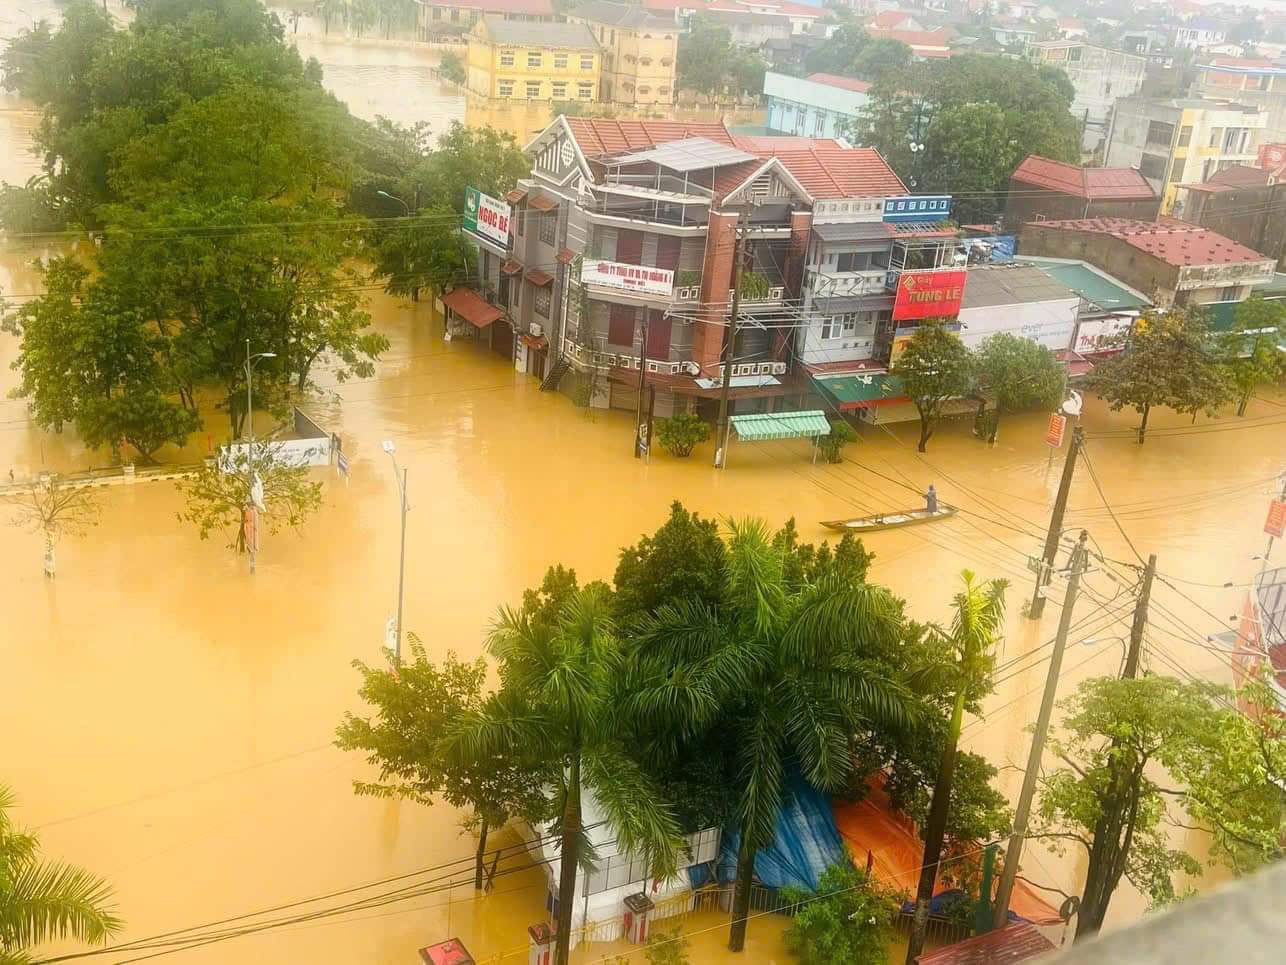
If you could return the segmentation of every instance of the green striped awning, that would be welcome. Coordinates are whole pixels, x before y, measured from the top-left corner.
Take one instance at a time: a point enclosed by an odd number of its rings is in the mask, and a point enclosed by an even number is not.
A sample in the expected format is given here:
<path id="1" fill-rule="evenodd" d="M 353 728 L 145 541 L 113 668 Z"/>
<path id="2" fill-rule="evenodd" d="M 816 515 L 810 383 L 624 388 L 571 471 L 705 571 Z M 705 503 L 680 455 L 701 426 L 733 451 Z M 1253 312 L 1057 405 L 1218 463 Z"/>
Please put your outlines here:
<path id="1" fill-rule="evenodd" d="M 763 441 L 779 439 L 813 438 L 830 434 L 830 425 L 823 410 L 804 411 L 739 415 L 730 417 L 729 421 L 740 439 L 747 441 Z"/>

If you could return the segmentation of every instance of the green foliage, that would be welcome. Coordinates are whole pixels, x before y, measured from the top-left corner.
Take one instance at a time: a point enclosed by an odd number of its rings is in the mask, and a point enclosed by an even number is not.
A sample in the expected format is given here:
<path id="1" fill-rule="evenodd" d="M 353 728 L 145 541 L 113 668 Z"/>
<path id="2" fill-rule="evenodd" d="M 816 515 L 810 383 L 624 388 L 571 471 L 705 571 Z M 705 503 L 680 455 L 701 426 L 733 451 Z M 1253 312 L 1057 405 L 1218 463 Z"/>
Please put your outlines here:
<path id="1" fill-rule="evenodd" d="M 875 555 L 866 550 L 860 538 L 850 532 L 844 533 L 839 543 L 832 547 L 824 541 L 820 546 L 799 543 L 796 521 L 792 518 L 773 536 L 773 546 L 783 553 L 783 579 L 788 588 L 795 590 L 829 581 L 844 583 L 864 582 Z"/>
<path id="2" fill-rule="evenodd" d="M 918 450 L 924 452 L 946 402 L 966 395 L 972 387 L 974 379 L 974 362 L 972 353 L 965 347 L 956 334 L 947 330 L 940 319 L 930 319 L 919 326 L 902 353 L 894 362 L 891 372 L 900 378 L 919 414 L 921 428 Z"/>
<path id="3" fill-rule="evenodd" d="M 1228 376 L 1235 389 L 1238 402 L 1237 415 L 1243 415 L 1257 388 L 1264 384 L 1279 384 L 1286 380 L 1286 356 L 1278 346 L 1286 330 L 1286 305 L 1254 296 L 1237 307 L 1233 329 L 1217 337 L 1217 347 Z"/>
<path id="4" fill-rule="evenodd" d="M 691 942 L 683 936 L 681 924 L 675 923 L 670 926 L 658 925 L 652 929 L 643 949 L 643 959 L 650 965 L 688 965 L 690 958 L 688 953 Z M 625 956 L 617 956 L 611 965 L 635 965 L 635 961 Z"/>
<path id="5" fill-rule="evenodd" d="M 957 194 L 956 219 L 968 222 L 991 222 L 998 214 L 1009 176 L 1018 163 L 1030 153 L 1071 162 L 1079 159 L 1079 124 L 1070 112 L 1071 92 L 1063 72 L 1039 68 L 1019 58 L 967 54 L 944 60 L 888 68 L 876 81 L 867 103 L 849 133 L 856 143 L 877 148 L 916 192 Z M 909 150 L 912 141 L 926 145 L 923 153 Z"/>
<path id="6" fill-rule="evenodd" d="M 38 856 L 39 844 L 34 834 L 20 830 L 12 822 L 7 813 L 16 805 L 16 798 L 8 788 L 0 784 L 0 963 L 16 965 L 33 961 L 31 951 L 43 943 L 70 939 L 90 944 L 103 944 L 124 925 L 112 910 L 113 889 L 104 881 L 77 866 L 42 861 Z"/>
<path id="7" fill-rule="evenodd" d="M 744 93 L 759 94 L 763 89 L 763 80 L 767 65 L 756 51 L 734 44 L 727 28 L 707 21 L 696 16 L 690 30 L 680 35 L 677 56 L 676 76 L 679 88 L 714 96 L 729 93 L 739 95 Z"/>
<path id="8" fill-rule="evenodd" d="M 771 286 L 767 276 L 751 271 L 742 271 L 738 274 L 737 287 L 741 297 L 750 300 L 761 300 L 767 296 Z"/>
<path id="9" fill-rule="evenodd" d="M 179 520 L 195 524 L 203 541 L 216 531 L 230 532 L 228 547 L 244 553 L 247 549 L 242 510 L 251 503 L 252 478 L 257 478 L 262 486 L 265 510 L 258 515 L 260 531 L 276 535 L 284 527 L 299 528 L 321 504 L 321 483 L 309 481 L 309 467 L 292 465 L 279 456 L 278 445 L 270 441 L 260 441 L 221 453 L 220 459 L 207 461 L 195 474 L 180 481 L 177 486 L 185 498 L 186 508 L 178 514 Z"/>
<path id="10" fill-rule="evenodd" d="M 894 937 L 894 922 L 900 905 L 895 895 L 872 880 L 847 857 L 826 869 L 820 878 L 817 893 L 787 888 L 782 895 L 788 901 L 807 902 L 800 905 L 785 935 L 786 946 L 803 965 L 883 965 L 888 961 L 889 947 Z"/>
<path id="11" fill-rule="evenodd" d="M 717 523 L 685 509 L 679 501 L 671 503 L 669 519 L 652 535 L 643 537 L 633 546 L 622 549 L 613 580 L 615 589 L 613 611 L 622 625 L 665 604 L 690 601 L 714 606 L 720 598 L 725 574 L 726 548 L 720 537 Z"/>
<path id="12" fill-rule="evenodd" d="M 912 63 L 912 52 L 910 47 L 903 42 L 890 38 L 876 38 L 863 45 L 854 57 L 851 66 L 851 75 L 859 78 L 875 81 L 886 75 L 906 69 Z"/>
<path id="13" fill-rule="evenodd" d="M 475 249 L 463 241 L 453 212 L 443 205 L 433 205 L 404 224 L 388 226 L 377 234 L 374 249 L 378 273 L 386 278 L 385 287 L 388 292 L 418 300 L 420 291 L 427 290 L 437 297 L 454 284 L 470 277 L 475 270 L 476 260 Z"/>
<path id="14" fill-rule="evenodd" d="M 858 436 L 856 431 L 848 422 L 841 420 L 830 420 L 831 430 L 829 434 L 818 438 L 818 446 L 823 456 L 828 463 L 836 464 L 842 462 L 842 450 L 844 446 L 857 440 Z"/>
<path id="15" fill-rule="evenodd" d="M 990 440 L 994 443 L 1000 414 L 1038 407 L 1053 408 L 1063 399 L 1066 386 L 1066 371 L 1052 351 L 1027 338 L 1003 332 L 985 338 L 976 351 L 977 391 L 994 405 L 997 417 L 991 424 Z"/>
<path id="16" fill-rule="evenodd" d="M 1097 365 L 1087 381 L 1087 386 L 1105 400 L 1114 412 L 1129 405 L 1142 415 L 1139 437 L 1140 444 L 1144 442 L 1150 409 L 1162 405 L 1194 416 L 1202 410 L 1211 416 L 1232 394 L 1226 373 L 1208 351 L 1209 338 L 1206 323 L 1201 315 L 1173 309 L 1165 313 L 1148 313 L 1141 317 L 1123 341 L 1123 351 Z"/>
<path id="17" fill-rule="evenodd" d="M 467 76 L 464 64 L 459 55 L 452 51 L 446 51 L 441 56 L 439 63 L 439 73 L 444 79 L 463 86 L 467 80 Z"/>
<path id="18" fill-rule="evenodd" d="M 656 420 L 656 433 L 658 441 L 668 452 L 677 457 L 686 457 L 691 454 L 696 445 L 707 440 L 711 434 L 710 426 L 698 416 L 690 413 L 679 413 L 672 417 Z"/>

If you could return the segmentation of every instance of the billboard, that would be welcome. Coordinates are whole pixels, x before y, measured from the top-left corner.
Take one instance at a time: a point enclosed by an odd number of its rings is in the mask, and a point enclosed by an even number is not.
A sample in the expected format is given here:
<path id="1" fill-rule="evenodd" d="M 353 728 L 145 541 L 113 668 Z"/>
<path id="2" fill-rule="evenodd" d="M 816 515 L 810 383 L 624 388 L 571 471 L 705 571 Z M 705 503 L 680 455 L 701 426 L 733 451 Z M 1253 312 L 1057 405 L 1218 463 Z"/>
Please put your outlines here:
<path id="1" fill-rule="evenodd" d="M 903 271 L 898 278 L 892 318 L 896 320 L 917 320 L 936 317 L 955 317 L 960 310 L 968 272 L 959 268 L 941 270 Z"/>
<path id="2" fill-rule="evenodd" d="M 511 208 L 507 203 L 493 198 L 471 187 L 467 187 L 463 220 L 463 225 L 466 230 L 503 246 L 508 244 L 511 214 Z"/>
<path id="3" fill-rule="evenodd" d="M 886 223 L 933 223 L 948 220 L 951 210 L 951 196 L 896 196 L 885 199 L 882 220 Z"/>
<path id="4" fill-rule="evenodd" d="M 1080 321 L 1076 333 L 1073 349 L 1077 354 L 1092 354 L 1119 351 L 1123 347 L 1123 337 L 1129 333 L 1134 321 L 1134 316 L 1112 315 L 1099 319 L 1088 319 Z"/>
<path id="5" fill-rule="evenodd" d="M 1258 167 L 1272 171 L 1286 166 L 1286 144 L 1277 143 L 1261 144 L 1258 150 Z"/>
<path id="6" fill-rule="evenodd" d="M 669 298 L 673 291 L 674 271 L 666 269 L 600 260 L 586 259 L 582 261 L 581 283 L 638 294 Z"/>

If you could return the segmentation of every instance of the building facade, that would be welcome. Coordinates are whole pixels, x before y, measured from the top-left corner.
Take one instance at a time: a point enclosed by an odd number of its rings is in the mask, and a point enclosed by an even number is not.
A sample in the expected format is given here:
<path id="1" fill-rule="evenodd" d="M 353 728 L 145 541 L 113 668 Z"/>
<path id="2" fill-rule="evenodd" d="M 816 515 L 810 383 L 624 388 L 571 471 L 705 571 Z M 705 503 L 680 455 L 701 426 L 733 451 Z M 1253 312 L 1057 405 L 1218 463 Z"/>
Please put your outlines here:
<path id="1" fill-rule="evenodd" d="M 1175 205 L 1175 214 L 1187 222 L 1213 230 L 1282 263 L 1286 263 L 1286 182 L 1275 170 L 1240 165 L 1227 168 L 1217 173 L 1204 183 L 1180 186 Z"/>
<path id="2" fill-rule="evenodd" d="M 605 103 L 624 105 L 668 105 L 673 103 L 677 94 L 676 73 L 679 30 L 672 19 L 649 13 L 639 7 L 601 0 L 586 0 L 568 11 L 568 21 L 585 25 L 594 36 L 602 50 L 601 100 Z"/>
<path id="3" fill-rule="evenodd" d="M 1190 305 L 1212 306 L 1243 301 L 1250 295 L 1252 287 L 1272 281 L 1276 262 L 1209 229 L 1177 222 L 1148 222 L 1111 218 L 1026 223 L 1020 232 L 1019 249 L 1022 255 L 1082 260 L 1118 278 L 1162 308 Z"/>
<path id="4" fill-rule="evenodd" d="M 1267 117 L 1261 139 L 1265 142 L 1286 142 L 1286 62 L 1233 58 L 1214 58 L 1199 67 L 1191 92 L 1203 96 L 1227 98 L 1259 108 Z"/>
<path id="5" fill-rule="evenodd" d="M 1182 48 L 1197 50 L 1221 44 L 1226 40 L 1227 34 L 1226 28 L 1218 22 L 1205 17 L 1195 17 L 1176 29 L 1174 46 Z"/>
<path id="6" fill-rule="evenodd" d="M 869 83 L 836 75 L 816 73 L 804 78 L 769 71 L 765 73 L 764 92 L 767 110 L 767 127 L 772 132 L 819 138 L 845 137 L 849 126 L 868 99 Z"/>
<path id="7" fill-rule="evenodd" d="M 598 101 L 600 90 L 601 53 L 596 40 L 584 24 L 510 21 L 488 16 L 479 21 L 470 33 L 466 65 L 468 89 L 483 96 L 505 100 Z"/>
<path id="8" fill-rule="evenodd" d="M 1253 105 L 1210 98 L 1155 99 L 1134 97 L 1118 100 L 1109 128 L 1104 160 L 1105 167 L 1136 167 L 1161 197 L 1161 214 L 1170 214 L 1179 184 L 1203 182 L 1223 167 L 1254 162 L 1268 116 Z"/>
<path id="9" fill-rule="evenodd" d="M 1146 57 L 1071 40 L 1030 43 L 1026 49 L 1027 58 L 1035 64 L 1057 67 L 1065 71 L 1076 92 L 1070 110 L 1083 123 L 1082 150 L 1096 151 L 1105 139 L 1113 105 L 1118 98 L 1132 96 L 1142 87 L 1148 64 Z"/>
<path id="10" fill-rule="evenodd" d="M 417 33 L 421 41 L 433 42 L 459 38 L 468 33 L 479 20 L 486 16 L 523 21 L 547 22 L 553 20 L 554 12 L 551 0 L 443 0 L 439 3 L 432 0 L 417 0 Z"/>
<path id="11" fill-rule="evenodd" d="M 1031 155 L 1020 164 L 1011 177 L 1005 204 L 1003 220 L 1007 229 L 1012 230 L 1029 221 L 1060 220 L 1094 217 L 1121 217 L 1146 220 L 1154 219 L 1158 215 L 1159 198 L 1149 183 L 1137 170 L 1130 168 L 1089 168 Z"/>

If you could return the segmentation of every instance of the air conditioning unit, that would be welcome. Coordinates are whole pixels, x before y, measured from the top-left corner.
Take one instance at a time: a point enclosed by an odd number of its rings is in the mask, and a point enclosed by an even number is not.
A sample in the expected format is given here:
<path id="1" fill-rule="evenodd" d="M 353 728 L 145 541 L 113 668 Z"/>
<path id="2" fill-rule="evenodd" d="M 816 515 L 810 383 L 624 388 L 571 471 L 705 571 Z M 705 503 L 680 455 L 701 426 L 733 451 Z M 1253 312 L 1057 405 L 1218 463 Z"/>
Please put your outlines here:
<path id="1" fill-rule="evenodd" d="M 701 371 L 700 365 L 692 360 L 685 363 L 679 363 L 690 376 L 699 376 Z"/>
<path id="2" fill-rule="evenodd" d="M 777 375 L 785 374 L 787 370 L 787 363 L 783 362 L 774 362 L 772 365 L 772 374 Z"/>
<path id="3" fill-rule="evenodd" d="M 528 331 L 531 336 L 536 337 L 540 337 L 544 335 L 543 327 L 540 323 L 529 323 L 529 327 Z"/>

